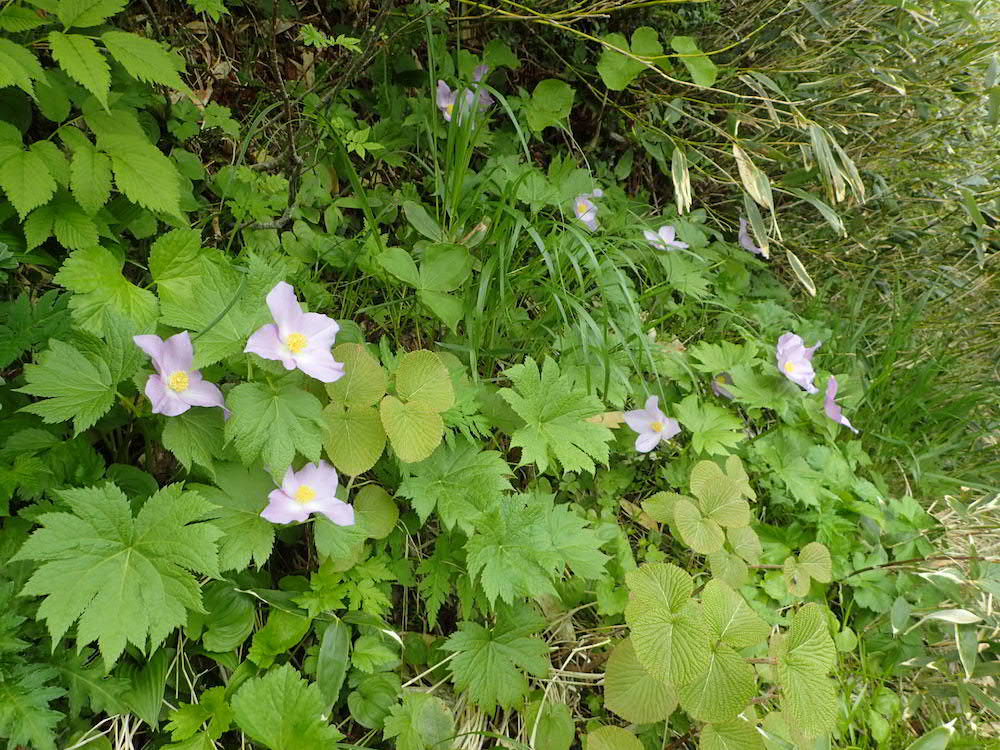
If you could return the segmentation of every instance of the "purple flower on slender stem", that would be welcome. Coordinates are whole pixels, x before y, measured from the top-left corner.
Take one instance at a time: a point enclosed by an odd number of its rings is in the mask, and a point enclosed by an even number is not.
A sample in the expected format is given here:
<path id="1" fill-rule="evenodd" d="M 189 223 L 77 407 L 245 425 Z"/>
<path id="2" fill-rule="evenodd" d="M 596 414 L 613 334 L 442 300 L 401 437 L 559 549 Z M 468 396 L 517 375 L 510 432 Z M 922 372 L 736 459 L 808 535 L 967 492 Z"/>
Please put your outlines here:
<path id="1" fill-rule="evenodd" d="M 267 520 L 276 523 L 304 522 L 312 513 L 322 513 L 334 523 L 341 526 L 349 526 L 355 523 L 354 507 L 334 497 L 339 482 L 336 470 L 323 460 L 319 464 L 309 463 L 297 472 L 289 467 L 281 483 L 281 487 L 270 492 L 268 497 L 269 503 L 260 515 Z"/>
<path id="2" fill-rule="evenodd" d="M 658 396 L 650 396 L 647 400 L 643 409 L 628 411 L 623 414 L 624 420 L 629 427 L 638 434 L 635 444 L 636 450 L 643 453 L 651 452 L 662 440 L 668 440 L 680 432 L 680 426 L 676 420 L 668 417 L 658 408 Z"/>
<path id="3" fill-rule="evenodd" d="M 446 122 L 450 122 L 455 114 L 455 107 L 459 107 L 458 120 L 460 124 L 465 113 L 472 110 L 474 103 L 481 112 L 487 110 L 495 101 L 483 85 L 476 86 L 474 90 L 468 88 L 452 90 L 443 80 L 438 80 L 437 85 L 436 103 Z M 488 71 L 488 66 L 480 65 L 473 70 L 473 81 L 479 84 Z"/>
<path id="4" fill-rule="evenodd" d="M 824 404 L 824 409 L 827 416 L 832 420 L 850 429 L 856 434 L 859 432 L 842 413 L 840 406 L 836 404 L 835 399 L 838 388 L 838 383 L 835 377 L 831 375 L 827 383 Z"/>
<path id="5" fill-rule="evenodd" d="M 267 294 L 266 301 L 275 323 L 263 326 L 250 336 L 244 351 L 256 354 L 262 358 L 281 361 L 287 370 L 298 369 L 310 376 L 327 383 L 334 382 L 344 375 L 344 365 L 334 360 L 331 349 L 340 326 L 331 318 L 317 313 L 303 313 L 292 286 L 285 282 L 280 282 Z"/>
<path id="6" fill-rule="evenodd" d="M 596 231 L 599 227 L 596 217 L 598 212 L 598 208 L 591 198 L 599 198 L 603 197 L 603 190 L 597 189 L 590 193 L 581 194 L 574 199 L 574 211 L 576 218 L 580 220 L 589 230 Z"/>
<path id="7" fill-rule="evenodd" d="M 733 384 L 733 378 L 727 373 L 722 373 L 712 378 L 710 385 L 712 391 L 718 396 L 732 400 L 735 396 L 724 386 Z"/>
<path id="8" fill-rule="evenodd" d="M 813 383 L 815 374 L 811 361 L 814 352 L 821 345 L 821 341 L 810 347 L 806 347 L 802 338 L 788 331 L 780 337 L 776 349 L 777 367 L 790 380 L 810 393 L 817 393 L 818 390 Z"/>
<path id="9" fill-rule="evenodd" d="M 227 418 L 229 413 L 225 407 L 223 394 L 215 384 L 203 380 L 200 371 L 193 369 L 193 346 L 188 332 L 184 331 L 165 340 L 155 335 L 139 335 L 133 337 L 134 343 L 152 359 L 156 373 L 149 376 L 145 388 L 145 393 L 152 403 L 152 411 L 167 416 L 177 416 L 185 412 L 193 406 L 222 407 Z"/>
<path id="10" fill-rule="evenodd" d="M 740 217 L 740 226 L 738 236 L 739 242 L 742 247 L 748 251 L 754 254 L 766 257 L 764 251 L 755 244 L 749 232 L 749 225 L 747 219 Z"/>
<path id="11" fill-rule="evenodd" d="M 689 244 L 675 239 L 675 228 L 671 225 L 664 225 L 656 232 L 649 230 L 644 230 L 644 236 L 648 243 L 655 249 L 663 251 L 674 249 L 687 249 Z"/>

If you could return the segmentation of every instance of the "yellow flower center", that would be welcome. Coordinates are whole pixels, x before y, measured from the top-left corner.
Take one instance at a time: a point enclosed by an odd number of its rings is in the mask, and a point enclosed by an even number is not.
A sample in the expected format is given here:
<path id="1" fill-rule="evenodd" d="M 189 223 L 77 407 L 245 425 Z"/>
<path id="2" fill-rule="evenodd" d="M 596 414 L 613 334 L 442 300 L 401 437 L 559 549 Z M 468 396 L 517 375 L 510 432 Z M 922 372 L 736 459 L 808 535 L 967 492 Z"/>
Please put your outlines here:
<path id="1" fill-rule="evenodd" d="M 716 377 L 716 383 L 719 385 L 727 385 L 725 377 L 721 375 Z"/>
<path id="2" fill-rule="evenodd" d="M 298 354 L 308 345 L 308 339 L 303 334 L 297 333 L 291 333 L 286 340 L 286 346 L 292 354 Z"/>
<path id="3" fill-rule="evenodd" d="M 784 366 L 784 370 L 788 373 L 792 373 L 795 371 L 795 367 L 793 363 L 791 362 L 786 362 Z"/>
<path id="4" fill-rule="evenodd" d="M 176 392 L 183 392 L 189 388 L 189 377 L 186 371 L 179 370 L 174 372 L 169 376 L 167 384 L 170 389 Z"/>
<path id="5" fill-rule="evenodd" d="M 445 110 L 450 117 L 453 113 L 454 109 L 454 105 L 455 104 L 451 103 L 447 105 L 446 104 Z"/>
<path id="6" fill-rule="evenodd" d="M 654 432 L 658 433 L 662 432 L 664 427 L 663 423 L 659 421 L 656 421 L 651 424 L 651 428 Z"/>
<path id="7" fill-rule="evenodd" d="M 588 205 L 582 201 L 577 203 L 577 213 L 581 215 L 585 214 L 589 209 Z"/>
<path id="8" fill-rule="evenodd" d="M 315 499 L 317 493 L 313 488 L 307 485 L 301 485 L 294 494 L 293 499 L 300 503 L 307 503 Z"/>

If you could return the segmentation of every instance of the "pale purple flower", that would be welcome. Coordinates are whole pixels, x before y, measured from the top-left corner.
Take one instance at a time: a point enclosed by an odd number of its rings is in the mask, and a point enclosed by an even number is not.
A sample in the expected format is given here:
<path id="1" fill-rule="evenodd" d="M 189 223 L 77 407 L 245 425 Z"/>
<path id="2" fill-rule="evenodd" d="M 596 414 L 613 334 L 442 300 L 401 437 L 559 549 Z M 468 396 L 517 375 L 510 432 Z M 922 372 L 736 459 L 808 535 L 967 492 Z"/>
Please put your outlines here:
<path id="1" fill-rule="evenodd" d="M 157 373 L 150 375 L 145 386 L 145 393 L 152 403 L 152 411 L 167 416 L 177 416 L 185 412 L 193 406 L 222 407 L 227 418 L 229 414 L 225 407 L 222 391 L 214 384 L 203 380 L 200 371 L 193 369 L 193 346 L 188 332 L 184 331 L 165 340 L 155 335 L 138 335 L 133 337 L 135 344 L 150 356 Z"/>
<path id="2" fill-rule="evenodd" d="M 644 230 L 644 237 L 654 249 L 665 251 L 672 249 L 687 249 L 689 244 L 675 239 L 675 228 L 671 225 L 664 225 L 656 232 L 649 230 Z"/>
<path id="3" fill-rule="evenodd" d="M 282 280 L 271 290 L 265 299 L 275 323 L 264 325 L 250 336 L 244 351 L 257 354 L 263 358 L 280 361 L 288 371 L 297 368 L 304 373 L 325 383 L 334 382 L 344 375 L 344 365 L 334 360 L 331 349 L 340 326 L 331 318 L 317 313 L 303 313 L 292 286 Z"/>
<path id="4" fill-rule="evenodd" d="M 589 230 L 596 231 L 599 227 L 596 217 L 598 212 L 598 208 L 591 198 L 598 198 L 603 197 L 603 191 L 600 189 L 596 189 L 591 193 L 581 194 L 574 199 L 574 211 L 576 218 L 580 220 Z"/>
<path id="5" fill-rule="evenodd" d="M 749 224 L 747 220 L 741 216 L 738 237 L 740 245 L 746 250 L 750 252 L 761 256 L 766 257 L 764 251 L 755 244 L 749 232 Z"/>
<path id="6" fill-rule="evenodd" d="M 710 389 L 718 396 L 732 400 L 734 396 L 725 386 L 733 384 L 733 378 L 727 373 L 721 373 L 711 379 Z"/>
<path id="7" fill-rule="evenodd" d="M 776 349 L 777 367 L 790 380 L 810 393 L 817 393 L 818 390 L 813 383 L 815 374 L 811 361 L 814 352 L 821 345 L 821 341 L 810 347 L 806 347 L 802 338 L 788 331 L 780 337 Z"/>
<path id="8" fill-rule="evenodd" d="M 468 88 L 452 90 L 443 80 L 438 80 L 437 85 L 436 103 L 446 122 L 450 122 L 455 114 L 456 105 L 460 108 L 458 115 L 460 123 L 465 112 L 472 110 L 474 102 L 480 111 L 485 111 L 494 103 L 494 99 L 482 85 L 476 86 L 474 90 Z M 488 71 L 488 66 L 480 65 L 475 68 L 473 74 L 473 81 L 478 84 Z"/>
<path id="9" fill-rule="evenodd" d="M 835 401 L 838 385 L 836 378 L 831 375 L 827 383 L 824 404 L 824 409 L 827 416 L 832 420 L 850 429 L 856 434 L 859 432 L 843 414 L 840 407 Z"/>
<path id="10" fill-rule="evenodd" d="M 642 453 L 651 452 L 662 440 L 667 440 L 680 433 L 680 426 L 676 420 L 668 417 L 658 408 L 658 396 L 650 396 L 647 400 L 643 409 L 628 411 L 623 414 L 624 420 L 629 427 L 638 434 L 635 444 L 636 450 Z"/>
<path id="11" fill-rule="evenodd" d="M 349 526 L 355 523 L 354 507 L 334 497 L 339 482 L 336 470 L 322 459 L 319 464 L 309 463 L 297 472 L 289 467 L 281 483 L 281 487 L 270 492 L 268 496 L 269 503 L 260 515 L 267 520 L 276 523 L 304 522 L 312 513 L 322 513 L 334 523 L 341 526 Z"/>

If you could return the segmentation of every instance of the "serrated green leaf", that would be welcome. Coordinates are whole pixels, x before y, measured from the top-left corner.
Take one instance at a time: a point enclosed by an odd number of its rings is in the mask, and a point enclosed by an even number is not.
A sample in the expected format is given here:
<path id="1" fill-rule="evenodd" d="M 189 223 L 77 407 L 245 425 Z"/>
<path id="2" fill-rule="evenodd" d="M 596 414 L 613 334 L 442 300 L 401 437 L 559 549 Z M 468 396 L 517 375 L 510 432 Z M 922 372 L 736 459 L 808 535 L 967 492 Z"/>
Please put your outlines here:
<path id="1" fill-rule="evenodd" d="M 709 636 L 713 640 L 721 640 L 737 650 L 765 642 L 771 627 L 754 612 L 740 595 L 724 582 L 714 579 L 709 581 L 702 592 L 701 599 Z"/>
<path id="2" fill-rule="evenodd" d="M 127 0 L 60 0 L 57 11 L 58 18 L 65 28 L 78 27 L 82 28 L 100 25 L 112 16 L 122 11 L 127 4 Z"/>
<path id="3" fill-rule="evenodd" d="M 404 402 L 420 402 L 428 411 L 443 412 L 454 405 L 454 393 L 451 378 L 446 367 L 435 353 L 425 350 L 407 352 L 400 360 L 395 375 L 395 384 L 397 393 Z"/>
<path id="4" fill-rule="evenodd" d="M 0 38 L 0 87 L 15 85 L 30 95 L 34 96 L 33 85 L 33 80 L 41 80 L 45 78 L 45 73 L 36 56 L 29 49 L 6 38 Z"/>
<path id="5" fill-rule="evenodd" d="M 193 613 L 189 616 L 188 629 L 189 634 L 195 633 L 207 651 L 221 653 L 230 652 L 242 645 L 252 632 L 256 624 L 256 607 L 252 598 L 248 595 L 238 591 L 230 581 L 213 581 L 205 585 L 202 590 L 205 613 Z"/>
<path id="6" fill-rule="evenodd" d="M 386 392 L 387 378 L 385 370 L 363 345 L 351 343 L 337 345 L 333 351 L 334 359 L 344 364 L 344 376 L 325 386 L 332 402 L 346 406 L 371 406 L 377 404 Z"/>
<path id="7" fill-rule="evenodd" d="M 242 383 L 229 392 L 226 400 L 233 414 L 225 426 L 226 440 L 234 445 L 244 464 L 248 466 L 260 458 L 274 476 L 282 476 L 298 452 L 314 463 L 320 460 L 324 428 L 321 404 L 313 395 L 291 384 Z"/>
<path id="8" fill-rule="evenodd" d="M 160 84 L 176 90 L 185 90 L 188 88 L 179 77 L 170 54 L 159 42 L 127 32 L 117 31 L 106 31 L 100 37 L 114 59 L 121 64 L 130 75 L 143 82 Z"/>
<path id="9" fill-rule="evenodd" d="M 17 5 L 9 4 L 0 9 L 0 30 L 15 33 L 31 30 L 47 23 L 47 20 L 41 17 L 33 9 Z"/>
<path id="10" fill-rule="evenodd" d="M 259 568 L 266 562 L 271 553 L 274 537 L 274 525 L 259 515 L 267 504 L 268 494 L 275 489 L 275 482 L 266 472 L 257 467 L 246 469 L 234 463 L 224 463 L 217 466 L 214 479 L 215 485 L 193 484 L 189 487 L 215 506 L 215 517 L 212 523 L 223 533 L 218 541 L 220 570 L 245 570 L 252 562 Z M 199 410 L 217 415 L 217 410 Z"/>
<path id="11" fill-rule="evenodd" d="M 438 412 L 429 408 L 421 401 L 402 402 L 392 396 L 387 396 L 381 401 L 379 411 L 383 426 L 397 456 L 406 463 L 418 462 L 428 457 L 441 442 L 443 435 L 443 422 Z"/>
<path id="12" fill-rule="evenodd" d="M 604 726 L 590 732 L 586 735 L 585 750 L 643 750 L 643 746 L 637 737 L 624 729 L 613 726 Z"/>
<path id="13" fill-rule="evenodd" d="M 40 140 L 30 144 L 29 151 L 39 156 L 45 164 L 49 172 L 59 187 L 69 188 L 69 163 L 65 152 L 51 140 Z"/>
<path id="14" fill-rule="evenodd" d="M 604 696 L 606 708 L 627 721 L 638 724 L 647 724 L 667 719 L 673 713 L 678 701 L 674 688 L 664 681 L 654 678 L 639 662 L 631 641 L 626 639 L 615 647 L 606 664 L 604 682 Z"/>
<path id="15" fill-rule="evenodd" d="M 260 667 L 265 669 L 271 666 L 277 657 L 293 649 L 309 631 L 311 620 L 308 616 L 274 607 L 269 610 L 266 624 L 254 633 L 251 646 L 246 657 Z"/>
<path id="16" fill-rule="evenodd" d="M 803 547 L 798 556 L 798 563 L 799 569 L 806 573 L 809 577 L 821 583 L 828 583 L 832 580 L 831 575 L 832 562 L 829 550 L 819 542 L 811 542 Z"/>
<path id="17" fill-rule="evenodd" d="M 323 411 L 323 417 L 326 428 L 324 447 L 327 455 L 335 467 L 345 475 L 356 476 L 365 472 L 372 468 L 381 456 L 385 448 L 386 436 L 378 410 L 371 406 L 351 406 L 346 408 L 332 401 Z"/>
<path id="18" fill-rule="evenodd" d="M 42 528 L 35 531 L 14 558 L 41 562 L 21 593 L 45 597 L 39 609 L 39 618 L 45 620 L 54 642 L 58 642 L 69 627 L 78 620 L 76 640 L 79 647 L 97 640 L 105 665 L 113 665 L 128 642 L 142 650 L 159 646 L 172 630 L 186 621 L 188 610 L 202 610 L 201 596 L 197 581 L 188 571 L 218 578 L 216 540 L 221 533 L 211 524 L 200 522 L 211 516 L 212 506 L 195 493 L 183 492 L 180 485 L 171 485 L 150 497 L 134 519 L 126 496 L 111 483 L 101 487 L 65 490 L 59 496 L 72 512 L 47 513 L 38 518 Z"/>
<path id="19" fill-rule="evenodd" d="M 751 722 L 738 718 L 731 721 L 715 724 L 709 724 L 702 728 L 700 739 L 699 750 L 766 750 L 762 737 Z"/>
<path id="20" fill-rule="evenodd" d="M 108 366 L 102 361 L 92 361 L 74 347 L 61 341 L 52 340 L 48 350 L 39 355 L 35 364 L 26 364 L 24 370 L 26 385 L 18 390 L 46 400 L 27 405 L 24 410 L 38 415 L 48 424 L 73 420 L 75 433 L 79 433 L 90 427 L 110 409 L 115 400 L 114 382 Z"/>
<path id="21" fill-rule="evenodd" d="M 752 666 L 731 647 L 724 643 L 720 642 L 710 647 L 705 671 L 692 682 L 678 689 L 681 707 L 694 718 L 708 722 L 722 722 L 732 720 L 748 705 L 756 690 L 756 675 Z"/>
<path id="22" fill-rule="evenodd" d="M 150 210 L 180 216 L 180 177 L 172 161 L 145 139 L 136 135 L 101 133 L 98 140 L 98 147 L 110 156 L 117 187 L 130 201 Z"/>
<path id="23" fill-rule="evenodd" d="M 172 452 L 179 462 L 189 471 L 195 463 L 214 474 L 215 459 L 222 455 L 224 445 L 223 414 L 221 410 L 211 409 L 191 409 L 178 416 L 166 420 L 162 435 L 163 446 Z"/>
<path id="24" fill-rule="evenodd" d="M 835 662 L 835 646 L 830 635 L 826 616 L 821 605 L 811 603 L 803 606 L 795 615 L 785 636 L 777 641 L 775 652 L 777 660 L 776 670 L 778 681 L 782 688 L 782 708 L 798 729 L 808 735 L 818 735 L 831 729 L 835 723 L 836 709 L 834 686 L 827 674 Z"/>
<path id="25" fill-rule="evenodd" d="M 383 735 L 385 739 L 396 738 L 396 750 L 447 750 L 451 745 L 451 741 L 456 735 L 455 721 L 451 709 L 439 698 L 422 692 L 406 691 L 403 696 L 402 703 L 392 708 L 390 714 L 385 720 Z"/>
<path id="26" fill-rule="evenodd" d="M 701 511 L 687 499 L 681 498 L 674 503 L 674 523 L 681 538 L 691 549 L 700 554 L 709 554 L 721 550 L 724 544 L 725 536 L 721 527 L 713 520 L 702 515 Z"/>
<path id="27" fill-rule="evenodd" d="M 697 603 L 690 599 L 693 583 L 690 575 L 673 565 L 664 563 L 646 564 L 626 574 L 626 582 L 630 591 L 630 599 L 625 611 L 626 620 L 632 631 L 631 640 L 641 664 L 652 674 L 658 678 L 678 686 L 686 685 L 703 672 L 707 663 L 708 638 L 703 615 Z"/>
<path id="28" fill-rule="evenodd" d="M 252 678 L 241 686 L 232 699 L 234 718 L 240 729 L 253 739 L 271 750 L 335 750 L 342 735 L 323 718 L 326 707 L 317 686 L 304 680 L 291 665 L 283 665 L 270 671 L 262 677 Z"/>
<path id="29" fill-rule="evenodd" d="M 80 207 L 73 199 L 63 192 L 59 194 L 52 203 L 52 230 L 58 242 L 66 248 L 76 250 L 80 250 L 97 246 L 98 240 L 98 228 L 96 224 Z M 141 324 L 152 323 L 153 317 L 145 321 L 135 321 Z M 149 303 L 148 297 L 144 302 Z"/>
<path id="30" fill-rule="evenodd" d="M 67 75 L 93 94 L 106 110 L 108 106 L 108 97 L 111 79 L 109 66 L 93 41 L 88 37 L 78 34 L 66 34 L 52 30 L 48 35 L 49 46 L 53 57 Z"/>
<path id="31" fill-rule="evenodd" d="M 93 215 L 106 204 L 110 197 L 112 182 L 111 160 L 104 154 L 91 147 L 77 149 L 73 155 L 70 167 L 70 188 L 74 197 L 84 211 Z"/>
<path id="32" fill-rule="evenodd" d="M 10 748 L 26 747 L 35 750 L 55 750 L 56 727 L 65 715 L 51 708 L 50 704 L 64 695 L 66 690 L 48 684 L 58 676 L 54 669 L 33 664 L 16 664 L 5 671 L 4 679 L 0 684 L 0 733 L 7 741 Z"/>
<path id="33" fill-rule="evenodd" d="M 709 403 L 701 403 L 694 393 L 674 405 L 677 417 L 684 427 L 692 433 L 692 445 L 696 451 L 703 453 L 720 454 L 728 454 L 730 448 L 746 439 L 743 422 L 724 409 Z"/>
<path id="34" fill-rule="evenodd" d="M 56 184 L 44 160 L 37 153 L 12 147 L 8 149 L 0 149 L 0 185 L 22 220 L 35 208 L 49 201 L 55 193 Z"/>

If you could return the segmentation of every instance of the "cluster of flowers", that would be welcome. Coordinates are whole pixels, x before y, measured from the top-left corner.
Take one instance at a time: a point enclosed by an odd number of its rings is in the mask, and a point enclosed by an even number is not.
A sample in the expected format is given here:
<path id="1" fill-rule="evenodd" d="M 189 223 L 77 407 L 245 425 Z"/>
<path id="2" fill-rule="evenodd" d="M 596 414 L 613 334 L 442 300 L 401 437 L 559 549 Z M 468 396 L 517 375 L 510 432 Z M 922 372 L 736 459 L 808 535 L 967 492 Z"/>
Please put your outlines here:
<path id="1" fill-rule="evenodd" d="M 244 351 L 267 359 L 280 361 L 287 370 L 297 369 L 324 383 L 334 382 L 344 375 L 344 365 L 334 360 L 331 349 L 340 326 L 331 318 L 321 314 L 303 312 L 291 285 L 281 281 L 267 294 L 266 301 L 274 322 L 263 326 L 250 336 Z M 164 340 L 154 335 L 135 336 L 134 341 L 151 359 L 156 372 L 148 377 L 144 391 L 152 404 L 152 412 L 174 417 L 184 413 L 193 406 L 218 407 L 223 408 L 225 419 L 229 417 L 222 392 L 217 385 L 204 380 L 200 371 L 193 369 L 193 346 L 189 333 L 184 331 Z M 260 516 L 274 523 L 304 522 L 313 513 L 321 513 L 338 525 L 354 525 L 354 507 L 334 497 L 339 483 L 336 470 L 324 461 L 305 465 L 298 473 L 289 467 L 279 487 L 268 495 L 268 504 Z"/>
<path id="2" fill-rule="evenodd" d="M 668 440 L 682 431 L 677 420 L 670 418 L 658 407 L 658 396 L 649 396 L 643 409 L 625 412 L 623 418 L 627 425 L 638 434 L 635 443 L 635 450 L 644 453 L 650 452 L 663 441 Z M 803 338 L 788 331 L 779 338 L 776 348 L 777 369 L 787 378 L 810 394 L 819 393 L 814 384 L 815 374 L 811 361 L 814 353 L 822 342 L 806 348 Z M 840 407 L 835 401 L 838 385 L 836 378 L 831 375 L 827 382 L 824 403 L 825 414 L 832 420 L 858 433 L 849 420 L 843 415 Z M 724 387 L 733 383 L 732 378 L 725 372 L 713 378 L 711 385 L 713 392 L 722 397 L 733 399 L 733 394 Z"/>

